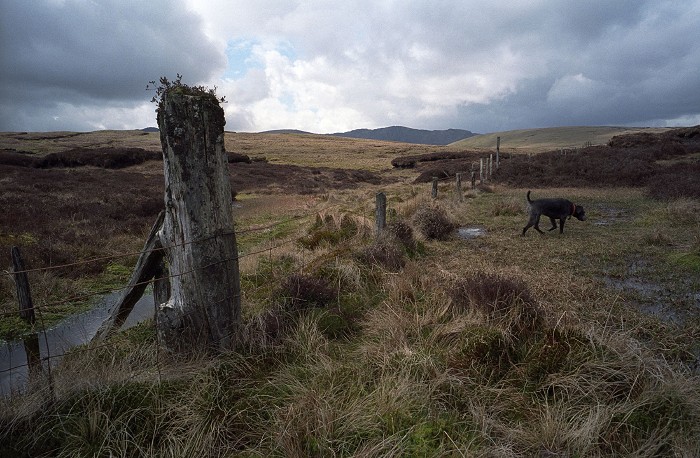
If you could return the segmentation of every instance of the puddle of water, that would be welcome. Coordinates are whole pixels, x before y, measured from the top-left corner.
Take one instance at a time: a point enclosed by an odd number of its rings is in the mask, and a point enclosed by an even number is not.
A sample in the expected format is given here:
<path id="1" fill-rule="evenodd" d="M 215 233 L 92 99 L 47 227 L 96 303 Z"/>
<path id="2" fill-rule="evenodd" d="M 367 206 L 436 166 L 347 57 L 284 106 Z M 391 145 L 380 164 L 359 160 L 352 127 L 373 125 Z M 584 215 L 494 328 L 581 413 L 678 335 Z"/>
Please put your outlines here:
<path id="1" fill-rule="evenodd" d="M 482 236 L 486 235 L 486 231 L 484 228 L 474 227 L 463 227 L 457 229 L 457 235 L 464 239 L 473 239 Z"/>
<path id="2" fill-rule="evenodd" d="M 700 293 L 678 294 L 659 284 L 651 282 L 646 282 L 638 278 L 631 278 L 621 279 L 604 276 L 603 281 L 607 286 L 620 291 L 634 292 L 642 300 L 635 303 L 639 309 L 660 319 L 674 324 L 683 325 L 689 316 L 700 312 Z M 632 272 L 634 266 L 630 266 Z"/>
<path id="3" fill-rule="evenodd" d="M 62 358 L 56 356 L 64 354 L 72 348 L 90 341 L 95 335 L 102 322 L 106 319 L 112 306 L 119 298 L 121 293 L 114 293 L 104 297 L 92 310 L 71 316 L 45 332 L 21 340 L 8 342 L 0 345 L 0 396 L 8 396 L 13 392 L 22 391 L 28 385 L 30 377 L 30 367 L 41 369 L 47 365 L 47 347 L 51 357 L 50 362 L 53 368 Z M 152 294 L 145 294 L 134 307 L 121 329 L 126 329 L 154 316 L 154 302 Z"/>
<path id="4" fill-rule="evenodd" d="M 622 222 L 626 222 L 631 221 L 631 217 L 628 213 L 626 209 L 604 206 L 599 206 L 593 210 L 600 216 L 592 224 L 599 226 L 607 226 Z"/>

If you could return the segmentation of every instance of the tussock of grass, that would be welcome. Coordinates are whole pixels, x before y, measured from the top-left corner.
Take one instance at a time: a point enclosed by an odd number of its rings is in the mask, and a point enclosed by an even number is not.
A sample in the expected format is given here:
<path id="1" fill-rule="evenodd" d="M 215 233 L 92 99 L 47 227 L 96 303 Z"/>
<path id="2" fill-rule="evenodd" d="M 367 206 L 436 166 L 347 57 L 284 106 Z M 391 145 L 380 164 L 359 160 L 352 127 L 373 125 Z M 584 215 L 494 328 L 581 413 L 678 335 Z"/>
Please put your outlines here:
<path id="1" fill-rule="evenodd" d="M 443 240 L 450 236 L 456 227 L 455 223 L 451 221 L 444 209 L 437 206 L 429 206 L 418 209 L 413 217 L 413 223 L 421 235 L 428 239 L 432 239 Z"/>

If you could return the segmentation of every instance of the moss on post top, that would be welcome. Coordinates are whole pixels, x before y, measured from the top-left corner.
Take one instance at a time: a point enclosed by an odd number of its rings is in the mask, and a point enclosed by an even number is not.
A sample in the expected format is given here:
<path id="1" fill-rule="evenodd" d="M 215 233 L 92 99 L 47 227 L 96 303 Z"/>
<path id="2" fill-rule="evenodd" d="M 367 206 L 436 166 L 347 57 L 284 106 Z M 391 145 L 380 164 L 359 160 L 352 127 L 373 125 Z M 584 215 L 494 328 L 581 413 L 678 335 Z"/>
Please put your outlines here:
<path id="1" fill-rule="evenodd" d="M 216 92 L 216 87 L 212 88 L 208 88 L 204 86 L 192 86 L 182 83 L 182 75 L 178 74 L 176 80 L 172 82 L 165 77 L 161 77 L 159 81 L 160 85 L 156 87 L 156 81 L 151 81 L 147 87 L 148 90 L 152 85 L 155 89 L 156 93 L 151 101 L 158 104 L 157 112 L 161 111 L 164 107 L 164 101 L 167 94 L 176 94 L 180 95 L 201 97 L 210 99 L 217 104 L 225 102 L 225 97 L 217 97 Z"/>

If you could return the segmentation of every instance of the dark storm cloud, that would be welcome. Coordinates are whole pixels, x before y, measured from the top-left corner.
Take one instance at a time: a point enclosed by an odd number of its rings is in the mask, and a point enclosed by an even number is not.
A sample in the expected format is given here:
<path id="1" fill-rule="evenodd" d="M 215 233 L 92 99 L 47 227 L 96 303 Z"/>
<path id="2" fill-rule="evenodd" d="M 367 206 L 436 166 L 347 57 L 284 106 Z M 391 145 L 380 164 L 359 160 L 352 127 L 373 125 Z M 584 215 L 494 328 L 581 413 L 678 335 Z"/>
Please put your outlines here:
<path id="1" fill-rule="evenodd" d="M 83 130 L 153 126 L 153 109 L 143 91 L 146 81 L 181 72 L 188 83 L 215 84 L 227 99 L 227 127 L 244 130 L 293 128 L 322 133 L 394 125 L 436 129 L 457 127 L 479 132 L 560 125 L 672 125 L 700 123 L 700 0 L 593 0 L 585 2 L 562 0 L 515 0 L 500 2 L 469 0 L 356 0 L 348 3 L 335 0 L 188 0 L 168 1 L 66 0 L 22 1 L 0 0 L 0 53 L 0 130 Z"/>
<path id="2" fill-rule="evenodd" d="M 88 111 L 97 110 L 100 104 L 113 109 L 133 107 L 133 102 L 147 101 L 150 97 L 144 90 L 148 81 L 164 76 L 173 77 L 179 72 L 192 82 L 205 80 L 225 67 L 225 57 L 205 35 L 200 17 L 186 9 L 182 2 L 172 1 L 65 0 L 61 1 L 1 1 L 0 6 L 0 43 L 1 48 L 0 85 L 0 130 L 42 129 L 40 122 L 65 116 L 65 107 L 85 107 Z M 70 129 L 83 130 L 92 127 L 77 119 Z"/>

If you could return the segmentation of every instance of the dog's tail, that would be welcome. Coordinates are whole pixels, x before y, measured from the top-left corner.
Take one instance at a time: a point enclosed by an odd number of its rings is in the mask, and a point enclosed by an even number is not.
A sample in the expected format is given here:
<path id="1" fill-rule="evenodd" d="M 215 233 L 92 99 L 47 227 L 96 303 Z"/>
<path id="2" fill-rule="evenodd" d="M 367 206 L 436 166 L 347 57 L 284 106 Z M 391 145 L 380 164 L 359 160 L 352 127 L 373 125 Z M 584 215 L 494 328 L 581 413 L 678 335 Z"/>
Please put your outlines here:
<path id="1" fill-rule="evenodd" d="M 529 190 L 527 193 L 527 199 L 528 203 L 530 203 L 533 201 L 530 199 L 530 195 L 531 191 Z"/>

